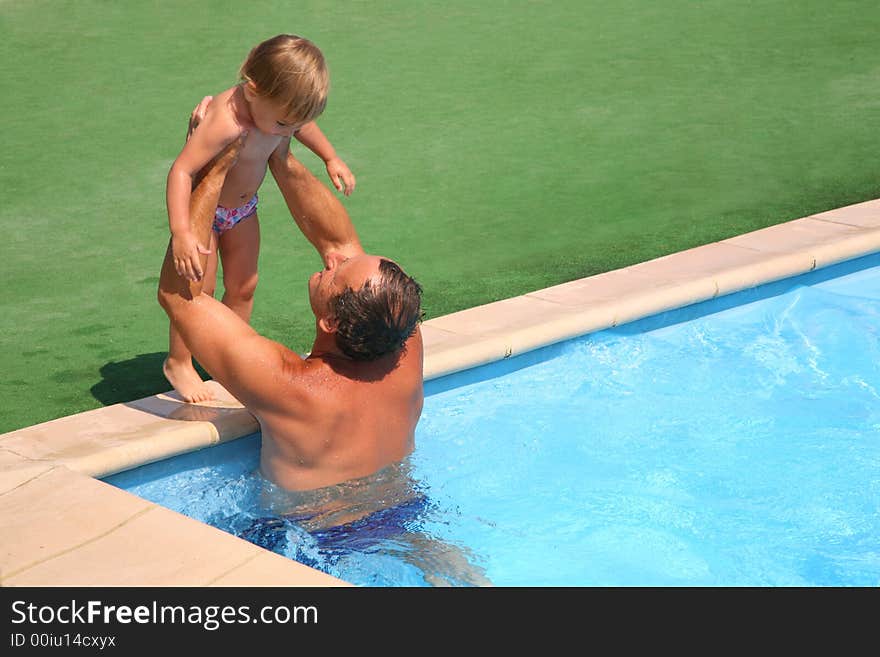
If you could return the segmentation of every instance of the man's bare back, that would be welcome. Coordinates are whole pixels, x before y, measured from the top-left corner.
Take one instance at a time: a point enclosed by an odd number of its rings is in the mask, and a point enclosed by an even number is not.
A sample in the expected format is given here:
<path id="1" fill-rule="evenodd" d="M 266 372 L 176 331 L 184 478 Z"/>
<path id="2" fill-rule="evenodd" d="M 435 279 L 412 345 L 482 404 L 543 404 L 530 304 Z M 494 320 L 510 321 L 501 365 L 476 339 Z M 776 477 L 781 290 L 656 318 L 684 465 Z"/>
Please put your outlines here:
<path id="1" fill-rule="evenodd" d="M 406 457 L 414 449 L 414 432 L 423 404 L 421 335 L 417 330 L 401 354 L 385 358 L 367 367 L 327 354 L 313 354 L 286 380 L 271 382 L 280 409 L 262 412 L 258 417 L 262 431 L 261 471 L 265 477 L 287 490 L 308 490 L 366 476 Z"/>

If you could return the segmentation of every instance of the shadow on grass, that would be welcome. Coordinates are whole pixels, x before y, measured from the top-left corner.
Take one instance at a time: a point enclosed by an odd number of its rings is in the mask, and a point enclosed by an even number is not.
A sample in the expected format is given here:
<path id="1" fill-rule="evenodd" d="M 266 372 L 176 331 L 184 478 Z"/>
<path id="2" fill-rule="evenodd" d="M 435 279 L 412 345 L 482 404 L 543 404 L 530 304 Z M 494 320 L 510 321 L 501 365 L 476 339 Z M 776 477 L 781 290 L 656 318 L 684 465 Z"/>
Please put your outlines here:
<path id="1" fill-rule="evenodd" d="M 111 361 L 99 368 L 102 379 L 89 389 L 93 397 L 105 405 L 128 402 L 149 396 L 170 391 L 172 387 L 163 375 L 162 367 L 167 351 L 138 355 L 133 358 L 121 361 Z M 196 364 L 196 368 L 203 379 L 210 378 L 205 371 Z"/>

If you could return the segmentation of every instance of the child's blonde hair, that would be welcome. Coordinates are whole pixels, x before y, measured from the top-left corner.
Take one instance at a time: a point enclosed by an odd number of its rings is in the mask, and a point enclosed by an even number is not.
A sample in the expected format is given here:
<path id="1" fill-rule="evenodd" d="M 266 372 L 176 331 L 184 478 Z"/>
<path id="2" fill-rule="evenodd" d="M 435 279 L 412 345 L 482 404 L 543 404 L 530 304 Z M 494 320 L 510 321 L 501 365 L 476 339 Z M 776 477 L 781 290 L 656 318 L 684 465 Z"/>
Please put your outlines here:
<path id="1" fill-rule="evenodd" d="M 306 123 L 318 117 L 325 109 L 329 87 L 329 73 L 322 53 L 316 45 L 307 39 L 292 34 L 281 34 L 260 43 L 251 50 L 240 69 L 241 80 L 252 82 L 260 95 L 278 103 L 287 110 L 287 116 L 294 122 Z"/>

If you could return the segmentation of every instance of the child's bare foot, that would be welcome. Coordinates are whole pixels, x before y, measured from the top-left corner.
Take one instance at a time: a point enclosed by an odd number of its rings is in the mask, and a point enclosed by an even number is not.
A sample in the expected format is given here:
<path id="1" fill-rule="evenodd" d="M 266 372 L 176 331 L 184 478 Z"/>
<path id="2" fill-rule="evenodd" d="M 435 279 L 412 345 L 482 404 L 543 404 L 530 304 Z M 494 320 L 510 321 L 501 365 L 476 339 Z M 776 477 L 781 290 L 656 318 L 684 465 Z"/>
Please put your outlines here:
<path id="1" fill-rule="evenodd" d="M 186 402 L 194 403 L 213 399 L 213 394 L 210 389 L 200 377 L 192 365 L 191 361 L 187 363 L 166 358 L 163 365 L 163 371 L 168 381 Z"/>

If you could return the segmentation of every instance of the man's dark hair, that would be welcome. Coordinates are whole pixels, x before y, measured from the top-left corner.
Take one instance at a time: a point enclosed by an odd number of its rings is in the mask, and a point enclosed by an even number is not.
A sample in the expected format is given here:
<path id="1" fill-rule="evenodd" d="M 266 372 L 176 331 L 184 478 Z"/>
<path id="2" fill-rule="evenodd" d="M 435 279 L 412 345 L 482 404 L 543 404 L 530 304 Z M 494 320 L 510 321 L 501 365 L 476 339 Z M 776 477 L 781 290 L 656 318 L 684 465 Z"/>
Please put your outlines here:
<path id="1" fill-rule="evenodd" d="M 366 282 L 359 290 L 346 289 L 330 303 L 338 324 L 336 335 L 336 344 L 345 355 L 357 361 L 371 361 L 401 349 L 415 331 L 418 323 L 422 320 L 420 285 L 395 263 L 386 259 L 380 259 L 379 276 Z"/>

